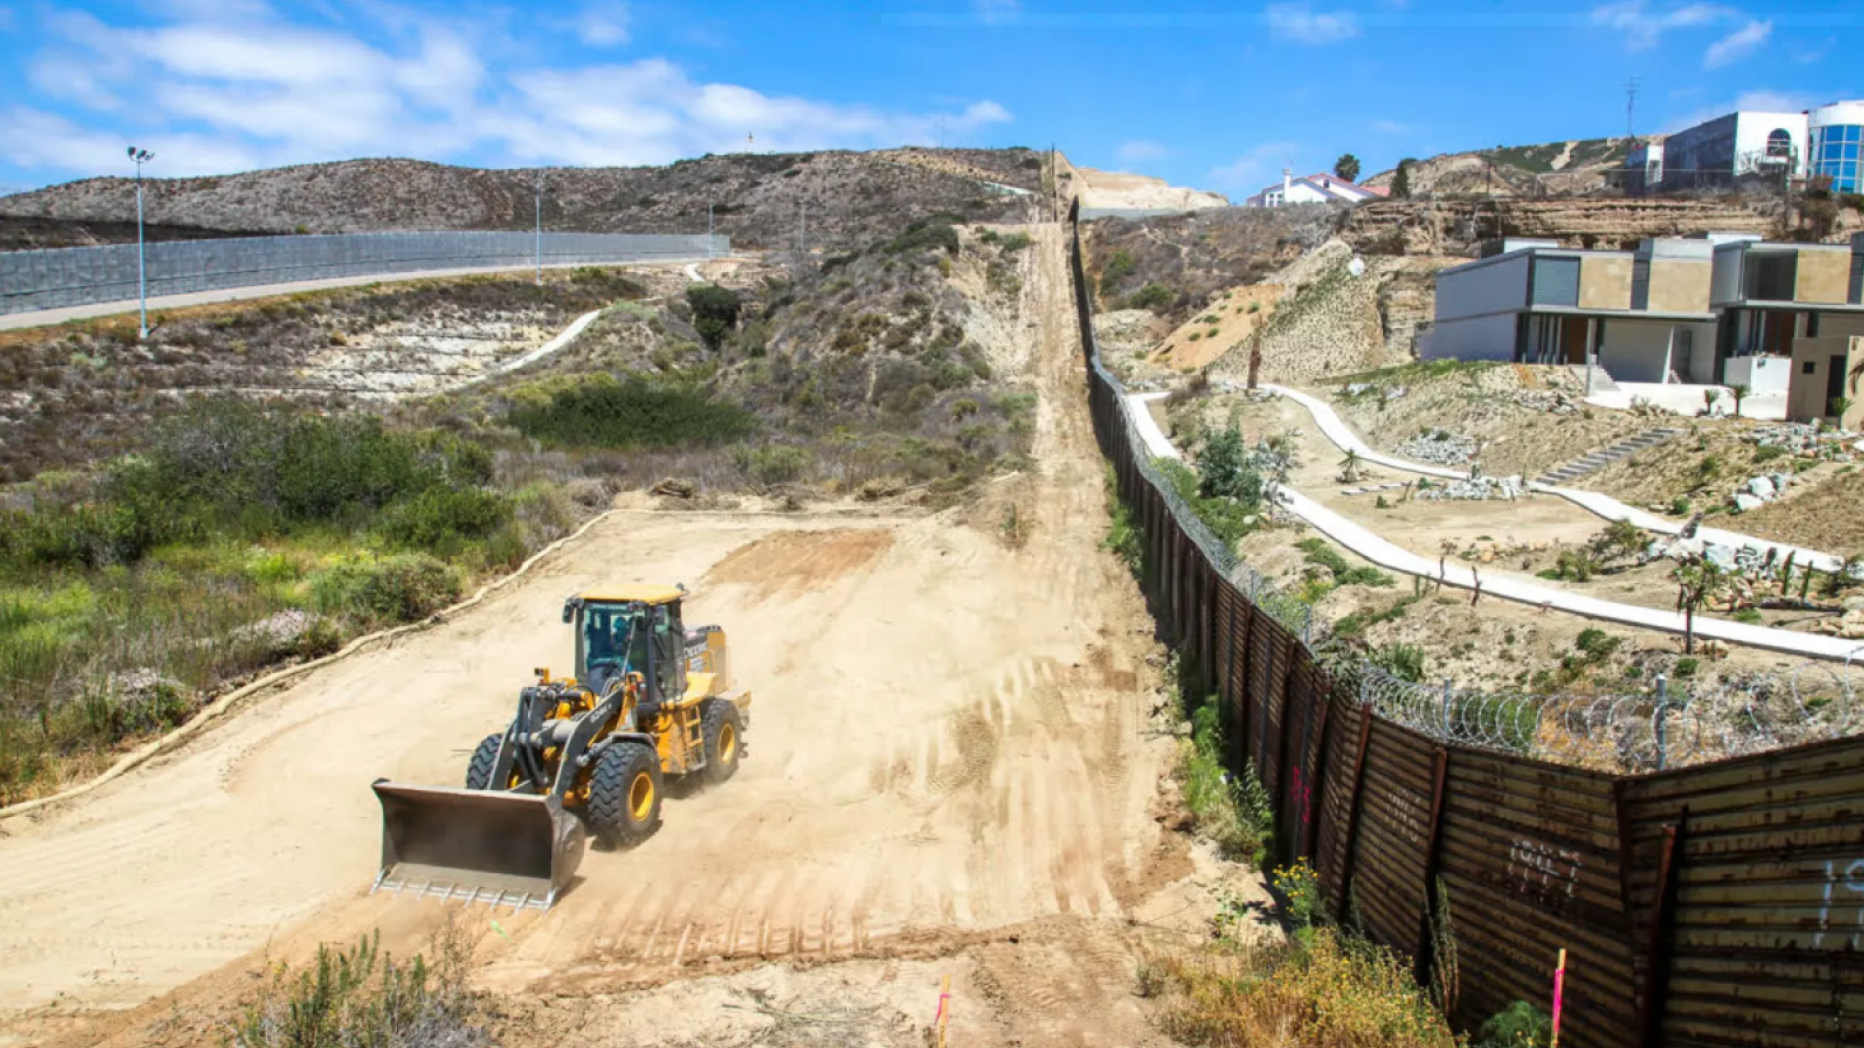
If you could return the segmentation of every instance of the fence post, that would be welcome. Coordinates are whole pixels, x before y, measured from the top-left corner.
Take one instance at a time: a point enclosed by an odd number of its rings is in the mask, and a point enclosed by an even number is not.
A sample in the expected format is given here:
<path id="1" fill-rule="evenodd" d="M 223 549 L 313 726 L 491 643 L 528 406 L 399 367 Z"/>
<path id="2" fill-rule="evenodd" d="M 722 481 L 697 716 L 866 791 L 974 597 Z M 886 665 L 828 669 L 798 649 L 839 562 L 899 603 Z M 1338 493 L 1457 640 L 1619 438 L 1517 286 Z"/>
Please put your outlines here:
<path id="1" fill-rule="evenodd" d="M 1440 865 L 1442 827 L 1447 777 L 1448 749 L 1437 745 L 1434 752 L 1431 812 L 1426 848 L 1423 884 L 1424 899 L 1420 924 L 1415 979 L 1420 986 L 1429 987 L 1432 966 L 1436 963 L 1432 932 L 1437 913 L 1437 894 L 1433 889 Z"/>
<path id="2" fill-rule="evenodd" d="M 1647 1048 L 1657 1045 L 1660 1040 L 1669 973 L 1669 927 L 1673 902 L 1677 850 L 1690 812 L 1684 805 L 1676 822 L 1664 825 L 1654 904 L 1652 914 L 1641 1008 L 1641 1044 Z"/>
<path id="3" fill-rule="evenodd" d="M 1659 675 L 1656 680 L 1657 709 L 1655 715 L 1656 767 L 1659 772 L 1665 769 L 1667 742 L 1667 676 Z"/>
<path id="4" fill-rule="evenodd" d="M 1374 717 L 1370 707 L 1362 705 L 1360 711 L 1360 728 L 1351 780 L 1344 831 L 1345 856 L 1339 882 L 1339 902 L 1334 915 L 1336 922 L 1344 922 L 1347 915 L 1346 909 L 1357 856 L 1357 829 L 1361 807 L 1364 768 Z"/>
<path id="5" fill-rule="evenodd" d="M 1451 711 L 1453 691 L 1453 682 L 1447 677 L 1443 683 L 1441 712 L 1442 730 L 1446 739 L 1453 738 L 1451 723 Z"/>

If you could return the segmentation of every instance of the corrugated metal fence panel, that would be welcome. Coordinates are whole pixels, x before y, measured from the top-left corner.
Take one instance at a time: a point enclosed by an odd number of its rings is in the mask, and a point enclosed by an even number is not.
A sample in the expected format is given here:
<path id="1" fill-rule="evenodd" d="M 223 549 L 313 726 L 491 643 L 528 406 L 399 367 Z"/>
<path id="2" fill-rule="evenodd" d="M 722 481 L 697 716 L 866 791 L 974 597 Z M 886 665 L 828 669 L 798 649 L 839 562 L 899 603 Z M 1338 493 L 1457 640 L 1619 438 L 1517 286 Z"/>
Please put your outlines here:
<path id="1" fill-rule="evenodd" d="M 1661 989 L 1663 1044 L 1733 1046 L 1864 1045 L 1864 739 L 1846 739 L 1646 777 L 1622 787 L 1633 877 L 1628 887 L 1641 941 L 1656 943 L 1668 984 Z M 1658 899 L 1656 878 L 1666 826 L 1677 826 L 1671 920 L 1653 937 L 1651 925 Z"/>
<path id="2" fill-rule="evenodd" d="M 1326 759 L 1327 774 L 1319 785 L 1320 814 L 1316 837 L 1315 861 L 1330 912 L 1340 913 L 1344 906 L 1343 890 L 1347 876 L 1348 852 L 1351 840 L 1351 816 L 1356 797 L 1358 744 L 1363 722 L 1370 715 L 1354 701 L 1336 697 L 1331 704 Z"/>
<path id="3" fill-rule="evenodd" d="M 413 232 L 264 237 L 152 243 L 146 246 L 147 290 L 151 297 L 282 283 L 432 270 L 522 267 L 534 263 L 538 244 L 531 232 Z M 136 244 L 0 253 L 0 313 L 13 313 L 135 299 L 138 292 L 138 258 Z M 730 252 L 729 238 L 674 235 L 545 233 L 541 244 L 546 265 L 629 262 L 702 257 Z"/>
<path id="4" fill-rule="evenodd" d="M 1320 775 L 1325 774 L 1324 751 L 1330 709 L 1324 675 L 1305 650 L 1297 647 L 1294 651 L 1289 681 L 1290 713 L 1285 719 L 1289 738 L 1286 783 L 1289 846 L 1285 851 L 1288 856 L 1312 857 L 1314 849 L 1314 831 L 1318 816 Z"/>
<path id="5" fill-rule="evenodd" d="M 1411 958 L 1419 949 L 1433 790 L 1432 785 L 1435 747 L 1425 738 L 1375 719 L 1365 762 L 1360 814 L 1355 826 L 1356 842 L 1351 884 L 1353 899 L 1371 937 Z"/>
<path id="6" fill-rule="evenodd" d="M 1461 965 L 1462 1017 L 1471 1026 L 1515 1001 L 1544 999 L 1560 948 L 1569 949 L 1567 984 L 1569 1031 L 1579 1044 L 1634 1044 L 1638 1017 L 1630 989 L 1635 983 L 1621 879 L 1621 846 L 1613 778 L 1600 774 L 1466 750 L 1454 750 L 1448 763 L 1439 872 L 1449 890 Z"/>

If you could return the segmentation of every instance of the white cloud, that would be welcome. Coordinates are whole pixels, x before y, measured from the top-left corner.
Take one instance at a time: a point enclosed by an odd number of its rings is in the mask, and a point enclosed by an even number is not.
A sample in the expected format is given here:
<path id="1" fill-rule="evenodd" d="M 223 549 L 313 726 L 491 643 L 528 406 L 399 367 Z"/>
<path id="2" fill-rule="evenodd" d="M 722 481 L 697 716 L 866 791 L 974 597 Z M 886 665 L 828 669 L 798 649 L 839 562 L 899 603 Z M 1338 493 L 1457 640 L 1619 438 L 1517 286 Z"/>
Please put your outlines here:
<path id="1" fill-rule="evenodd" d="M 1793 60 L 1799 64 L 1815 64 L 1822 61 L 1826 56 L 1836 45 L 1836 37 L 1829 37 L 1816 48 L 1794 55 Z"/>
<path id="2" fill-rule="evenodd" d="M 1116 147 L 1115 154 L 1120 161 L 1131 163 L 1158 159 L 1167 155 L 1168 151 L 1164 145 L 1155 141 L 1142 139 L 1136 139 L 1123 142 Z"/>
<path id="3" fill-rule="evenodd" d="M 0 113 L 0 159 L 19 166 L 86 174 L 115 169 L 126 140 L 158 150 L 163 174 L 222 172 L 265 165 L 389 155 L 499 163 L 650 164 L 703 153 L 737 151 L 753 133 L 760 151 L 863 148 L 961 139 L 1014 118 L 1000 104 L 985 100 L 911 113 L 766 93 L 743 85 L 695 80 L 680 66 L 655 56 L 605 65 L 488 69 L 480 60 L 496 30 L 461 19 L 429 19 L 407 9 L 361 3 L 343 10 L 342 31 L 293 25 L 250 2 L 225 19 L 203 0 L 161 0 L 186 7 L 190 17 L 130 33 L 83 13 L 55 13 L 47 44 L 27 67 L 36 94 L 82 107 L 83 116 L 62 117 L 25 103 Z"/>
<path id="4" fill-rule="evenodd" d="M 1627 50 L 1637 51 L 1654 47 L 1664 33 L 1670 30 L 1708 25 L 1738 17 L 1738 12 L 1728 7 L 1707 3 L 1690 3 L 1670 8 L 1660 13 L 1650 11 L 1646 0 L 1618 0 L 1594 8 L 1591 21 L 1623 35 Z"/>
<path id="5" fill-rule="evenodd" d="M 1286 142 L 1272 142 L 1258 145 L 1229 163 L 1213 169 L 1210 173 L 1211 182 L 1225 191 L 1253 194 L 1276 180 L 1282 167 L 1291 166 L 1291 158 L 1300 148 L 1298 144 Z"/>
<path id="6" fill-rule="evenodd" d="M 987 24 L 1001 24 L 1015 19 L 1021 12 L 1020 0 L 972 0 L 973 11 L 980 20 Z"/>
<path id="7" fill-rule="evenodd" d="M 1425 130 L 1423 125 L 1413 124 L 1384 119 L 1378 119 L 1370 122 L 1369 126 L 1375 133 L 1394 135 L 1411 135 Z"/>
<path id="8" fill-rule="evenodd" d="M 630 38 L 630 12 L 626 4 L 617 2 L 590 3 L 584 7 L 574 21 L 574 28 L 579 39 L 586 45 L 594 47 L 613 47 L 626 44 Z"/>
<path id="9" fill-rule="evenodd" d="M 1334 42 L 1358 36 L 1360 31 L 1356 17 L 1350 11 L 1318 12 L 1305 2 L 1272 3 L 1264 10 L 1271 33 L 1276 38 L 1302 43 L 1319 44 Z"/>
<path id="10" fill-rule="evenodd" d="M 1773 25 L 1772 21 L 1751 20 L 1739 29 L 1711 45 L 1704 54 L 1704 69 L 1715 69 L 1731 64 L 1745 57 L 1763 45 L 1769 39 Z"/>

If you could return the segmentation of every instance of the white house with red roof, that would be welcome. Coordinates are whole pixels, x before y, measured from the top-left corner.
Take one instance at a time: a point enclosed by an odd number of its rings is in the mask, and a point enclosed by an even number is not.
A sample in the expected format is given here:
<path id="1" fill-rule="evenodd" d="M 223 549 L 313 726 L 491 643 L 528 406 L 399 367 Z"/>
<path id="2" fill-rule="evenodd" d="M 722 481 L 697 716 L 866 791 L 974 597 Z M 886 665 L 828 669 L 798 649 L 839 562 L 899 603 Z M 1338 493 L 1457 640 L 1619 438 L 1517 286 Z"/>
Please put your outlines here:
<path id="1" fill-rule="evenodd" d="M 1268 187 L 1245 201 L 1247 207 L 1278 207 L 1286 204 L 1331 203 L 1355 204 L 1366 200 L 1382 198 L 1388 194 L 1386 189 L 1363 186 L 1331 174 L 1324 173 L 1294 178 L 1291 169 L 1284 169 L 1282 184 Z"/>

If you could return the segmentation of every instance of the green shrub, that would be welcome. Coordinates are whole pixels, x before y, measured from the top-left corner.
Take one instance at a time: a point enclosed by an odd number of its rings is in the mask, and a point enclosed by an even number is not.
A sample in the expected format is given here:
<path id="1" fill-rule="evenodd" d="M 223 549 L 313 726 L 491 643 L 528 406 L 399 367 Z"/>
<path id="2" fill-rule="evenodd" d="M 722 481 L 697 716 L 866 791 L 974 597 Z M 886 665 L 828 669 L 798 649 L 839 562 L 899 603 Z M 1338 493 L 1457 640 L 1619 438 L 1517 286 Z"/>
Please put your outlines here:
<path id="1" fill-rule="evenodd" d="M 313 607 L 326 614 L 344 616 L 369 627 L 417 621 L 461 599 L 462 579 L 454 568 L 426 553 L 411 553 L 370 560 L 360 559 L 336 564 L 313 574 L 308 581 Z"/>
<path id="2" fill-rule="evenodd" d="M 1413 683 L 1422 683 L 1425 675 L 1426 655 L 1420 646 L 1402 643 L 1393 643 L 1372 650 L 1367 657 L 1371 664 L 1396 678 Z"/>
<path id="3" fill-rule="evenodd" d="M 1027 233 L 1018 232 L 999 238 L 998 243 L 999 248 L 1006 253 L 1018 252 L 1027 248 L 1034 242 Z"/>
<path id="4" fill-rule="evenodd" d="M 814 457 L 807 449 L 789 445 L 766 445 L 761 447 L 736 449 L 733 459 L 754 483 L 767 487 L 793 482 L 805 475 L 813 465 Z"/>
<path id="5" fill-rule="evenodd" d="M 931 249 L 943 249 L 948 255 L 957 255 L 961 249 L 960 237 L 953 223 L 959 221 L 958 215 L 938 214 L 915 220 L 884 246 L 883 251 L 889 254 L 905 254 Z"/>
<path id="6" fill-rule="evenodd" d="M 556 390 L 545 404 L 525 403 L 514 407 L 508 419 L 521 433 L 558 447 L 595 446 L 621 449 L 722 443 L 748 437 L 756 431 L 755 418 L 739 407 L 710 400 L 703 392 L 682 386 L 652 382 L 633 374 L 624 381 L 594 380 Z"/>
<path id="7" fill-rule="evenodd" d="M 1118 249 L 1111 253 L 1101 268 L 1099 279 L 1099 291 L 1104 296 L 1111 295 L 1116 289 L 1118 284 L 1137 270 L 1137 262 L 1133 255 L 1124 249 Z"/>
<path id="8" fill-rule="evenodd" d="M 1678 659 L 1674 666 L 1673 675 L 1678 679 L 1687 679 L 1695 676 L 1699 669 L 1700 663 L 1698 658 L 1691 656 Z"/>
<path id="9" fill-rule="evenodd" d="M 737 326 L 742 303 L 738 291 L 715 284 L 693 284 L 686 289 L 686 298 L 694 313 L 693 325 L 709 348 L 715 351 L 720 348 L 726 336 Z"/>
<path id="10" fill-rule="evenodd" d="M 379 951 L 379 930 L 345 951 L 320 944 L 315 961 L 308 968 L 295 971 L 282 967 L 272 971 L 253 1002 L 246 1006 L 226 1042 L 233 1048 L 394 1048 L 418 1045 L 446 1045 L 455 1048 L 476 1048 L 486 1042 L 483 1033 L 467 1024 L 469 1000 L 465 983 L 471 953 L 458 937 L 442 937 L 432 966 L 420 953 L 404 965 Z"/>
<path id="11" fill-rule="evenodd" d="M 1778 445 L 1764 445 L 1756 448 L 1753 458 L 1755 464 L 1766 463 L 1785 456 L 1788 452 L 1785 447 Z"/>
<path id="12" fill-rule="evenodd" d="M 483 538 L 506 524 L 512 517 L 512 505 L 507 497 L 479 488 L 455 488 L 435 487 L 390 508 L 378 530 L 385 538 L 397 546 L 447 553 L 457 552 L 467 540 Z"/>
<path id="13" fill-rule="evenodd" d="M 1124 309 L 1141 309 L 1156 312 L 1170 307 L 1176 301 L 1177 295 L 1169 288 L 1155 282 L 1149 282 L 1127 298 L 1123 304 Z"/>
<path id="14" fill-rule="evenodd" d="M 1623 642 L 1623 638 L 1613 636 L 1597 628 L 1587 628 L 1578 635 L 1574 647 L 1594 663 L 1604 661 L 1617 651 Z"/>
<path id="15" fill-rule="evenodd" d="M 1550 1016 L 1529 1002 L 1517 1000 L 1505 1010 L 1483 1022 L 1475 1048 L 1547 1048 L 1552 1039 L 1552 1024 Z"/>

